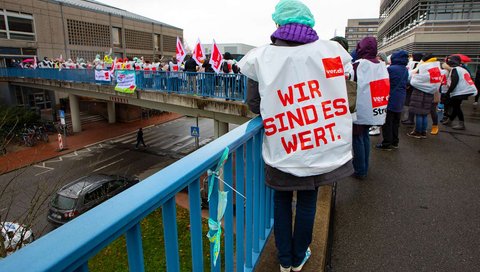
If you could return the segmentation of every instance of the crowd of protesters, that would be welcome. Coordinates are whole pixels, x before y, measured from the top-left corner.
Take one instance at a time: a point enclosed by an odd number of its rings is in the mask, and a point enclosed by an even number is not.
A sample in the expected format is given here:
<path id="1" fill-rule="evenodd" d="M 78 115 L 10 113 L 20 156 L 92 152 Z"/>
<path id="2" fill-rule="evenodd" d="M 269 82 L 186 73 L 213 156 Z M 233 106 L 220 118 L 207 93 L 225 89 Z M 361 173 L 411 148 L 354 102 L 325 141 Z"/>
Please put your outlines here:
<path id="1" fill-rule="evenodd" d="M 142 57 L 126 58 L 113 58 L 109 55 L 105 55 L 102 59 L 98 54 L 93 61 L 86 61 L 82 58 L 62 60 L 62 58 L 50 59 L 45 56 L 42 60 L 30 59 L 19 61 L 13 60 L 10 64 L 11 67 L 30 69 L 85 69 L 108 70 L 129 70 L 142 71 L 140 76 L 137 77 L 138 84 L 147 88 L 154 88 L 174 92 L 178 92 L 181 90 L 206 97 L 223 97 L 228 100 L 231 98 L 244 98 L 242 93 L 244 84 L 236 61 L 230 53 L 226 52 L 219 72 L 217 75 L 209 62 L 209 56 L 199 65 L 188 53 L 183 62 L 179 63 L 175 57 L 168 59 L 156 60 L 152 62 L 146 60 Z"/>

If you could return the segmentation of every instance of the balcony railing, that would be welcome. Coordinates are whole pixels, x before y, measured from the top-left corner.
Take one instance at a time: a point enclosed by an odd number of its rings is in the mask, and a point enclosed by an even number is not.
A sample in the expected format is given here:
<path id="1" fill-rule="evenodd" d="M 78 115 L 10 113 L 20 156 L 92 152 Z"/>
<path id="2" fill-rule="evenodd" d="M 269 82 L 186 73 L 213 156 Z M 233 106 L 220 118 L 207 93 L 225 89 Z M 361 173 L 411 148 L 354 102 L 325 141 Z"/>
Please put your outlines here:
<path id="1" fill-rule="evenodd" d="M 51 232 L 16 252 L 0 262 L 0 271 L 88 271 L 88 261 L 102 249 L 124 234 L 126 239 L 129 270 L 137 272 L 145 270 L 142 245 L 141 222 L 145 217 L 157 209 L 162 208 L 165 248 L 167 271 L 184 271 L 180 268 L 175 195 L 188 187 L 192 259 L 193 271 L 203 271 L 205 259 L 202 251 L 203 243 L 210 243 L 202 233 L 201 202 L 202 175 L 215 169 L 226 148 L 229 147 L 229 155 L 223 167 L 224 190 L 228 192 L 226 210 L 222 225 L 223 243 L 221 251 L 224 258 L 218 260 L 215 267 L 212 259 L 210 265 L 212 271 L 253 271 L 273 225 L 273 193 L 264 185 L 264 164 L 261 154 L 263 128 L 261 118 L 257 117 L 150 177 L 59 228 Z M 218 195 L 216 194 L 219 184 L 215 181 L 209 209 L 210 218 L 216 218 Z M 212 245 L 209 256 L 213 256 Z M 229 187 L 233 187 L 238 192 L 234 192 Z"/>
<path id="2" fill-rule="evenodd" d="M 174 93 L 232 100 L 244 101 L 246 93 L 247 80 L 245 76 L 241 74 L 226 74 L 182 72 L 148 71 L 138 70 L 135 73 L 137 89 L 152 91 L 156 91 Z M 107 85 L 115 85 L 114 75 L 112 81 L 101 81 L 95 80 L 95 70 L 91 69 L 30 69 L 8 68 L 0 68 L 0 77 L 17 77 L 47 79 L 83 83 L 87 83 Z"/>

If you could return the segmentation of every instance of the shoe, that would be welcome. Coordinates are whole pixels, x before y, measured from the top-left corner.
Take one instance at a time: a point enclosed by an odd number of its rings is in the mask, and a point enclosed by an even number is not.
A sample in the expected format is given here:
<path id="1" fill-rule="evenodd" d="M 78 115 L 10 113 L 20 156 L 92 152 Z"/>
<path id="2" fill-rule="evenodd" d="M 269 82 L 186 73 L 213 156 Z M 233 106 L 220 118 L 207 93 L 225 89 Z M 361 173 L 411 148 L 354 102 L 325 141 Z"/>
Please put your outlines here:
<path id="1" fill-rule="evenodd" d="M 369 135 L 371 136 L 375 136 L 380 135 L 380 128 L 382 127 L 378 126 L 372 126 L 369 130 Z"/>
<path id="2" fill-rule="evenodd" d="M 390 146 L 394 149 L 398 149 L 399 148 L 398 144 L 393 144 Z"/>
<path id="3" fill-rule="evenodd" d="M 451 120 L 450 119 L 446 119 L 446 120 L 441 122 L 442 124 L 446 126 L 450 126 L 451 124 Z"/>
<path id="4" fill-rule="evenodd" d="M 438 125 L 432 125 L 432 128 L 430 134 L 433 135 L 437 135 L 439 131 Z"/>
<path id="5" fill-rule="evenodd" d="M 407 136 L 412 137 L 417 139 L 421 139 L 422 138 L 422 134 L 418 132 L 414 131 L 407 133 Z"/>
<path id="6" fill-rule="evenodd" d="M 360 175 L 355 173 L 351 175 L 352 177 L 358 180 L 365 180 L 367 177 L 367 175 Z"/>
<path id="7" fill-rule="evenodd" d="M 389 145 L 384 145 L 380 143 L 381 144 L 377 144 L 375 147 L 375 148 L 386 151 L 391 151 L 392 149 L 393 148 Z"/>
<path id="8" fill-rule="evenodd" d="M 426 132 L 422 132 L 420 138 L 422 139 L 426 139 L 427 137 L 427 136 Z"/>
<path id="9" fill-rule="evenodd" d="M 452 129 L 459 130 L 465 130 L 465 128 L 464 121 L 459 121 L 457 125 L 452 126 Z"/>
<path id="10" fill-rule="evenodd" d="M 280 272 L 290 272 L 291 270 L 291 266 L 289 267 L 283 267 L 281 264 L 280 266 Z"/>
<path id="11" fill-rule="evenodd" d="M 311 251 L 309 247 L 308 247 L 305 253 L 305 256 L 302 262 L 299 266 L 293 267 L 292 266 L 292 271 L 298 272 L 296 271 L 301 271 L 303 267 L 310 257 L 311 255 Z"/>
<path id="12" fill-rule="evenodd" d="M 402 124 L 408 126 L 413 126 L 414 124 L 414 122 L 408 120 L 405 120 L 401 121 Z"/>

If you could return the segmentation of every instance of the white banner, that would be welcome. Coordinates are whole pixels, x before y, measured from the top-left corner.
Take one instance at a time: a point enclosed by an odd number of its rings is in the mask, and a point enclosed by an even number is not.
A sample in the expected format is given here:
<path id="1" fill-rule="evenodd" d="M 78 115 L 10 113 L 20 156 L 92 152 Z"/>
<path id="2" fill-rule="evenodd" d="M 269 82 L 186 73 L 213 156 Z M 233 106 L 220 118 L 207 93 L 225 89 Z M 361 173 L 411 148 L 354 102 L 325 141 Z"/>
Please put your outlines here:
<path id="1" fill-rule="evenodd" d="M 349 110 L 344 72 L 344 64 L 351 62 L 351 56 L 336 42 L 319 40 L 312 43 L 298 46 L 288 47 L 268 45 L 251 50 L 238 64 L 243 74 L 258 82 L 261 100 L 260 109 L 265 130 L 262 152 L 265 163 L 284 172 L 299 176 L 309 176 L 327 173 L 340 167 L 352 158 L 351 148 L 352 136 L 352 119 Z"/>
<path id="2" fill-rule="evenodd" d="M 95 80 L 98 81 L 111 81 L 111 75 L 109 70 L 95 70 Z"/>

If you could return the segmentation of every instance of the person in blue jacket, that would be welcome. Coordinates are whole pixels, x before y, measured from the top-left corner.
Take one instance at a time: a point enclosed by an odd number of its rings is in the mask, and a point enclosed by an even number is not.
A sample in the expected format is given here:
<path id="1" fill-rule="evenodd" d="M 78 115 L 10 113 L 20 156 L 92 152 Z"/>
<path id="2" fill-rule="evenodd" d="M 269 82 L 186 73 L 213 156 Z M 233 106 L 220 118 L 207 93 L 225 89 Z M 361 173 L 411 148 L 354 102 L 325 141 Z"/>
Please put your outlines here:
<path id="1" fill-rule="evenodd" d="M 406 96 L 406 90 L 408 79 L 408 71 L 406 67 L 408 63 L 408 52 L 403 50 L 392 53 L 391 61 L 391 65 L 387 68 L 390 80 L 390 90 L 385 123 L 382 127 L 382 131 L 383 139 L 382 143 L 377 144 L 376 148 L 383 150 L 392 150 L 392 148 L 398 148 L 399 138 L 398 133 L 402 111 Z"/>

